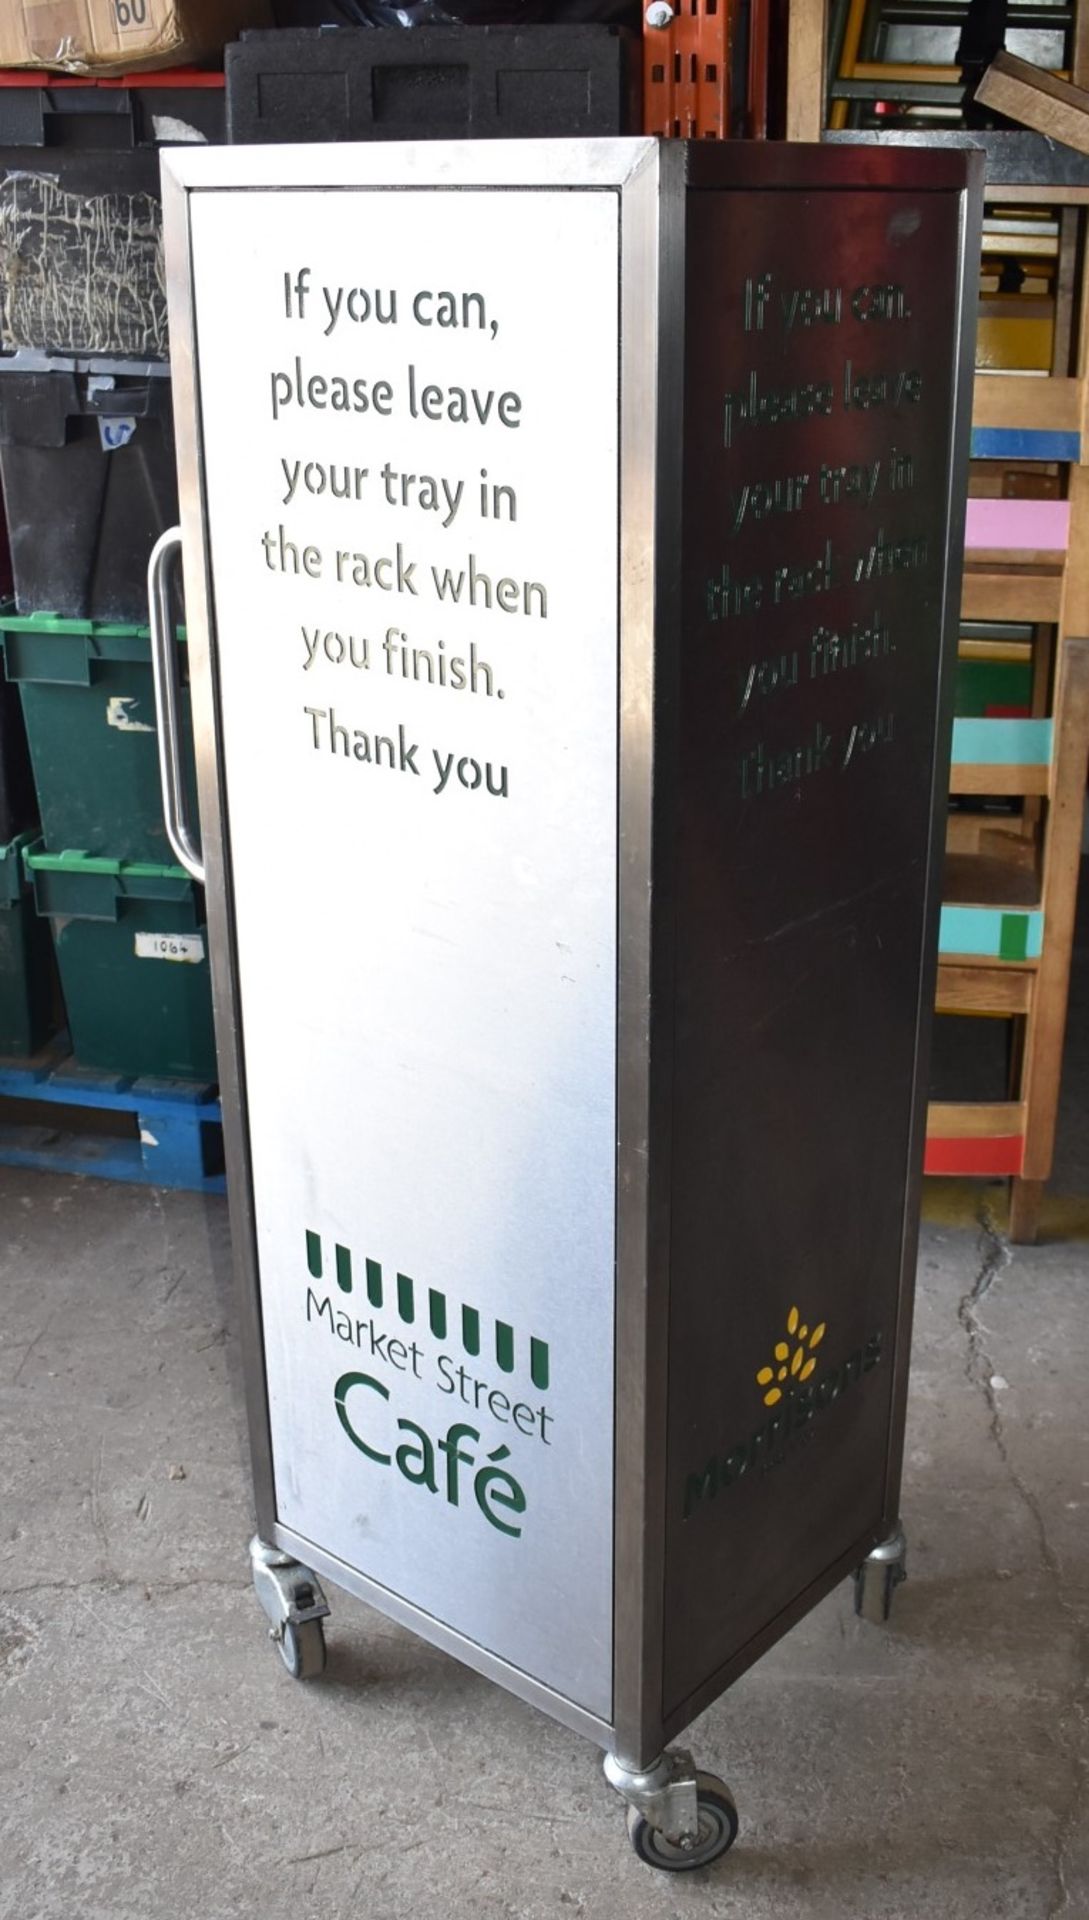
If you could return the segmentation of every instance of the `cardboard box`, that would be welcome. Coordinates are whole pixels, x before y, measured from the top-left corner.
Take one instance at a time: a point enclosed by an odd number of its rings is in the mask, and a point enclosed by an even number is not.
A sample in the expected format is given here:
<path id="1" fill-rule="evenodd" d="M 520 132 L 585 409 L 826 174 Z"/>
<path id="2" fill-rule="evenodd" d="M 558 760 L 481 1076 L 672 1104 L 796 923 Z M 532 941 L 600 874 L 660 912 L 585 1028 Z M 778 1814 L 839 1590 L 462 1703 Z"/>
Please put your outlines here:
<path id="1" fill-rule="evenodd" d="M 267 0 L 11 0 L 0 8 L 0 67 L 29 67 L 99 76 L 192 63 L 216 54 L 243 29 L 271 24 Z"/>

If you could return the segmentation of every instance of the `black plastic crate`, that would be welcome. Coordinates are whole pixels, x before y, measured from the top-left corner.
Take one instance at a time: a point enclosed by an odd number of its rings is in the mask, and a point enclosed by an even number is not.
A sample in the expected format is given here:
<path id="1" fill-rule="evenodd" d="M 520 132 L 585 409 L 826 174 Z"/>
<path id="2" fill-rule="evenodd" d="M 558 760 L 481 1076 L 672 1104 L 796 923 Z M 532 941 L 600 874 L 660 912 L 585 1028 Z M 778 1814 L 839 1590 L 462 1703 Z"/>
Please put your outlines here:
<path id="1" fill-rule="evenodd" d="M 100 150 L 122 150 L 195 141 L 220 144 L 225 138 L 225 102 L 221 76 L 195 76 L 169 75 L 169 85 L 154 75 L 123 85 L 74 80 L 53 75 L 42 78 L 20 74 L 17 81 L 6 75 L 0 82 L 0 147 Z"/>
<path id="2" fill-rule="evenodd" d="M 230 143 L 513 137 L 614 136 L 639 130 L 639 38 L 604 24 L 519 27 L 431 27 L 413 33 L 400 28 L 250 32 L 226 49 L 227 137 Z"/>
<path id="3" fill-rule="evenodd" d="M 38 364 L 28 355 L 0 361 L 0 452 L 17 607 L 21 613 L 49 612 L 70 618 L 133 622 L 146 620 L 146 572 L 151 550 L 160 532 L 177 521 L 178 509 L 170 383 L 165 367 L 103 361 Z"/>
<path id="4" fill-rule="evenodd" d="M 161 199 L 158 152 L 153 148 L 96 152 L 64 147 L 42 151 L 0 147 L 0 349 L 72 354 L 110 354 L 152 359 L 167 356 L 167 323 L 161 252 Z"/>

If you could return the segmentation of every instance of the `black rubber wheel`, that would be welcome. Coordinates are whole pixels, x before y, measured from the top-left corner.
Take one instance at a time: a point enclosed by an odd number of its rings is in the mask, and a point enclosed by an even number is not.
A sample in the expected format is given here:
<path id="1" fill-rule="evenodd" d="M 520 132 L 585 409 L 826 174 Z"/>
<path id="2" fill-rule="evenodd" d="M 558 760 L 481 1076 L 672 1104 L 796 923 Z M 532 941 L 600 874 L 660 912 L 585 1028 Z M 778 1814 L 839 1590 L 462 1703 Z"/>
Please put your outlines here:
<path id="1" fill-rule="evenodd" d="M 318 1677 L 324 1672 L 326 1664 L 326 1652 L 323 1628 L 320 1618 L 297 1624 L 285 1623 L 279 1643 L 280 1654 L 284 1665 L 293 1678 L 303 1680 Z"/>
<path id="2" fill-rule="evenodd" d="M 643 1863 L 656 1869 L 669 1872 L 691 1871 L 709 1865 L 727 1852 L 737 1837 L 739 1822 L 736 1805 L 726 1785 L 716 1776 L 702 1773 L 697 1776 L 699 1819 L 699 1836 L 690 1849 L 677 1846 L 649 1825 L 645 1817 L 633 1808 L 628 1811 L 628 1833 L 634 1852 Z"/>

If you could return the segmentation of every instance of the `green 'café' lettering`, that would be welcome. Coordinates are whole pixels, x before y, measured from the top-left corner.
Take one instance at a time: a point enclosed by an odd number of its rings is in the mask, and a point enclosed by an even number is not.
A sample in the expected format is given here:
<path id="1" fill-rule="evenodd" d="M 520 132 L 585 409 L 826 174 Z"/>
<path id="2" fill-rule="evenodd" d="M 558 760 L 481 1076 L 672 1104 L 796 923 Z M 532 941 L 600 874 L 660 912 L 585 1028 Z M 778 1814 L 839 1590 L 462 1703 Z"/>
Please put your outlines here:
<path id="1" fill-rule="evenodd" d="M 416 1444 L 401 1442 L 393 1456 L 376 1448 L 361 1436 L 347 1407 L 348 1395 L 360 1387 L 389 1402 L 389 1390 L 379 1381 L 358 1371 L 342 1374 L 333 1391 L 337 1416 L 350 1441 L 369 1459 L 382 1466 L 394 1464 L 409 1484 L 426 1487 L 431 1493 L 439 1493 L 437 1453 L 445 1457 L 443 1488 L 447 1505 L 460 1506 L 461 1468 L 474 1466 L 474 1453 L 463 1450 L 463 1442 L 480 1442 L 480 1432 L 468 1423 L 454 1422 L 442 1439 L 434 1441 L 413 1420 L 398 1418 L 397 1431 L 411 1436 Z M 510 1449 L 502 1445 L 487 1454 L 486 1462 L 477 1466 L 473 1476 L 473 1492 L 478 1509 L 491 1526 L 510 1537 L 521 1538 L 521 1528 L 507 1523 L 496 1509 L 520 1516 L 527 1510 L 526 1493 L 511 1473 L 497 1463 L 510 1457 Z"/>

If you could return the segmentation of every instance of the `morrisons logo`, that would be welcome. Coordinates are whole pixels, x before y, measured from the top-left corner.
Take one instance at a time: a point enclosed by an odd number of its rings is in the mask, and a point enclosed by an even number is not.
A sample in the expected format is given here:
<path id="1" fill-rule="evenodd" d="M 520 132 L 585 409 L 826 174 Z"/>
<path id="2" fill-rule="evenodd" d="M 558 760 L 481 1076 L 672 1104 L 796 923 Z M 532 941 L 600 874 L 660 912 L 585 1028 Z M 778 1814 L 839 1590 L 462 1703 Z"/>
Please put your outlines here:
<path id="1" fill-rule="evenodd" d="M 811 1335 L 793 1308 L 787 1324 L 792 1343 L 778 1342 L 774 1350 L 774 1366 L 761 1368 L 756 1377 L 765 1404 L 774 1410 L 749 1435 L 710 1457 L 703 1469 L 687 1473 L 683 1496 L 683 1516 L 686 1521 L 695 1511 L 746 1475 L 763 1474 L 783 1462 L 803 1432 L 845 1395 L 853 1392 L 880 1363 L 882 1352 L 882 1333 L 876 1332 L 840 1364 L 828 1366 L 815 1378 L 816 1359 L 813 1349 L 823 1341 L 826 1331 L 823 1322 Z"/>

